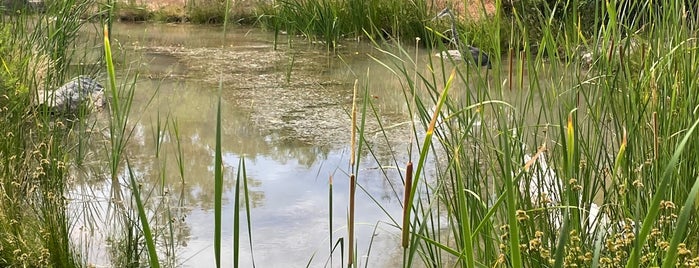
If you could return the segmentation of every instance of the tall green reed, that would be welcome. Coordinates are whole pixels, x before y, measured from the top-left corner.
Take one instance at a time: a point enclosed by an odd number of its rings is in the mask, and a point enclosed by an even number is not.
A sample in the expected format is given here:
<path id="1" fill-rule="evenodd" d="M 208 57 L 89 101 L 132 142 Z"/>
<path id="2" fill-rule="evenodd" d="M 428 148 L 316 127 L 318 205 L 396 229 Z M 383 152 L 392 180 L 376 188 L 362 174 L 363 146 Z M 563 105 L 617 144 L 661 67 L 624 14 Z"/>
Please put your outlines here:
<path id="1" fill-rule="evenodd" d="M 291 34 L 301 34 L 305 36 L 311 41 L 318 41 L 324 45 L 330 50 L 334 50 L 344 38 L 352 38 L 359 40 L 368 34 L 370 38 L 396 38 L 420 36 L 425 40 L 432 40 L 431 36 L 428 31 L 424 28 L 425 22 L 431 18 L 427 11 L 431 8 L 425 1 L 401 1 L 397 0 L 385 1 L 374 0 L 368 1 L 351 0 L 347 1 L 330 0 L 312 1 L 299 1 L 280 0 L 269 2 L 260 2 L 258 9 L 261 13 L 258 20 L 262 26 L 275 31 L 275 41 L 281 31 Z"/>
<path id="2" fill-rule="evenodd" d="M 73 162 L 80 162 L 80 156 L 74 150 L 80 147 L 81 139 L 76 139 L 73 130 L 82 128 L 84 118 L 82 113 L 66 118 L 49 113 L 49 108 L 35 106 L 39 90 L 56 88 L 76 73 L 73 66 L 75 59 L 85 56 L 80 53 L 90 42 L 76 42 L 78 30 L 85 24 L 80 18 L 92 3 L 91 1 L 63 1 L 47 3 L 41 14 L 21 7 L 0 17 L 0 89 L 2 113 L 0 129 L 4 136 L 0 144 L 0 182 L 2 186 L 0 192 L 0 229 L 5 236 L 0 245 L 0 266 L 21 266 L 38 267 L 50 265 L 65 267 L 81 266 L 81 255 L 71 242 L 71 234 L 74 230 L 74 215 L 67 209 L 68 195 L 67 184 L 72 173 L 71 167 Z M 83 73 L 96 70 L 83 69 Z"/>
<path id="3" fill-rule="evenodd" d="M 215 170 L 214 179 L 215 183 L 214 206 L 214 261 L 217 267 L 221 267 L 221 232 L 222 224 L 221 220 L 223 212 L 222 202 L 223 186 L 223 169 L 222 148 L 221 123 L 223 119 L 221 111 L 222 107 L 221 97 L 223 88 L 223 76 L 221 72 L 221 80 L 219 80 L 218 91 L 216 128 L 215 159 L 214 160 Z M 247 176 L 246 174 L 244 156 L 241 156 L 238 166 L 233 204 L 234 208 L 233 223 L 233 263 L 234 267 L 239 267 L 240 236 L 241 232 L 240 220 L 241 214 L 240 208 L 243 202 L 246 215 L 246 222 L 247 226 L 250 251 L 253 252 L 252 228 L 250 202 L 248 190 Z M 222 40 L 226 40 L 226 37 L 229 15 L 226 11 L 223 22 L 223 27 Z M 225 3 L 226 10 L 230 10 L 232 1 L 228 0 Z M 254 254 L 251 254 L 253 268 L 255 267 Z"/>
<path id="4" fill-rule="evenodd" d="M 648 1 L 628 6 L 624 2 L 595 5 L 593 22 L 583 20 L 590 14 L 571 13 L 561 20 L 553 14 L 557 10 L 541 9 L 537 24 L 524 23 L 528 18 L 516 12 L 511 16 L 510 40 L 492 40 L 492 48 L 507 43 L 511 62 L 495 66 L 495 71 L 484 77 L 472 66 L 458 65 L 455 84 L 460 90 L 445 101 L 444 119 L 434 131 L 437 143 L 429 149 L 446 162 L 436 165 L 436 178 L 425 187 L 428 191 L 411 191 L 416 196 L 409 211 L 420 211 L 413 218 L 405 266 L 415 265 L 414 253 L 428 266 L 444 265 L 454 258 L 459 266 L 553 266 L 626 264 L 630 266 L 660 264 L 669 265 L 690 260 L 686 248 L 698 246 L 692 242 L 691 222 L 684 215 L 680 224 L 672 211 L 676 204 L 691 204 L 694 199 L 689 193 L 696 180 L 694 146 L 692 117 L 697 105 L 695 96 L 696 78 L 688 75 L 695 70 L 696 48 L 690 22 L 678 14 L 687 9 L 681 1 L 666 3 L 658 13 Z M 428 68 L 412 70 L 409 62 L 416 61 L 397 44 L 398 49 L 380 51 L 389 56 L 380 63 L 392 70 L 403 86 L 410 113 L 418 115 L 419 125 L 412 127 L 415 133 L 431 133 L 430 121 L 440 111 L 427 109 L 441 100 L 439 88 L 448 83 L 448 62 L 428 60 Z M 443 231 L 433 223 L 432 213 L 446 215 L 450 237 L 442 238 Z M 648 24 L 630 16 L 648 11 Z M 675 181 L 669 185 L 662 170 L 672 170 Z M 600 27 L 589 36 L 583 31 L 591 25 Z M 592 56 L 588 63 L 581 55 L 588 50 Z M 674 260 L 678 247 L 685 254 Z M 580 1 L 570 1 L 569 6 L 580 5 Z M 654 230 L 652 241 L 648 240 L 650 230 Z M 506 19 L 497 13 L 494 20 Z M 675 249 L 668 248 L 670 237 Z"/>

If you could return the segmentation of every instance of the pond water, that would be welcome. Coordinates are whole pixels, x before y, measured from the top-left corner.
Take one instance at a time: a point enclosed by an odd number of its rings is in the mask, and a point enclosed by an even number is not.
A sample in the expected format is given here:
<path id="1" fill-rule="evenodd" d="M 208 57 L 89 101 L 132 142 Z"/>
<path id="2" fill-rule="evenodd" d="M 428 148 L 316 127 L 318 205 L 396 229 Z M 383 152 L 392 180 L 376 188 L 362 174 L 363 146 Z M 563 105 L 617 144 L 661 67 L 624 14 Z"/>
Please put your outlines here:
<path id="1" fill-rule="evenodd" d="M 219 85 L 221 83 L 223 159 L 225 167 L 222 241 L 223 267 L 232 267 L 232 244 L 241 244 L 241 267 L 251 267 L 252 253 L 258 267 L 326 267 L 329 244 L 344 236 L 346 249 L 350 129 L 350 114 L 355 79 L 368 86 L 376 112 L 384 126 L 398 126 L 387 129 L 388 142 L 374 132 L 379 129 L 375 119 L 367 119 L 368 140 L 375 149 L 374 156 L 390 167 L 380 166 L 372 155 L 363 156 L 358 179 L 356 225 L 358 261 L 371 267 L 396 267 L 400 265 L 402 253 L 398 229 L 393 221 L 400 221 L 403 183 L 394 165 L 407 163 L 410 143 L 410 118 L 398 77 L 366 55 L 381 57 L 382 53 L 368 45 L 348 41 L 336 54 L 328 53 L 323 46 L 312 45 L 301 38 L 282 36 L 275 51 L 273 33 L 255 29 L 232 27 L 222 42 L 222 27 L 158 24 L 116 24 L 113 33 L 120 73 L 138 74 L 137 78 L 123 76 L 117 80 L 128 85 L 133 78 L 135 89 L 131 123 L 133 130 L 127 152 L 133 172 L 142 181 L 151 205 L 155 233 L 169 238 L 161 248 L 162 254 L 176 255 L 178 267 L 214 267 L 213 230 L 214 164 L 216 119 Z M 105 221 L 105 226 L 87 228 L 87 216 L 80 216 L 76 224 L 82 232 L 76 236 L 87 253 L 88 262 L 97 266 L 109 266 L 110 246 L 99 242 L 119 232 L 109 223 L 112 193 L 121 186 L 106 181 L 75 189 L 73 198 L 83 201 L 75 204 L 89 204 L 90 209 L 78 208 Z M 241 241 L 233 241 L 234 189 L 240 158 L 244 158 L 251 204 L 252 251 L 247 236 L 245 213 L 241 213 Z M 333 226 L 329 226 L 330 218 L 328 191 L 330 176 L 333 182 Z M 106 128 L 106 115 L 98 115 L 98 127 Z M 340 267 L 340 255 L 336 253 L 333 267 Z M 425 57 L 433 55 L 426 51 L 417 51 Z M 92 167 L 105 166 L 103 160 Z"/>
<path id="2" fill-rule="evenodd" d="M 224 175 L 222 250 L 222 267 L 232 267 L 234 245 L 241 245 L 241 267 L 252 267 L 252 259 L 258 267 L 341 267 L 341 260 L 347 258 L 347 216 L 349 195 L 351 112 L 355 80 L 360 95 L 367 89 L 366 143 L 360 158 L 355 219 L 358 262 L 365 267 L 399 267 L 402 261 L 399 224 L 402 212 L 403 182 L 401 172 L 409 159 L 416 161 L 419 151 L 414 144 L 424 138 L 424 123 L 418 122 L 407 107 L 405 75 L 419 81 L 418 72 L 440 88 L 454 66 L 449 63 L 429 65 L 436 52 L 412 48 L 407 53 L 389 45 L 381 49 L 366 43 L 347 41 L 333 53 L 300 37 L 280 35 L 276 47 L 273 33 L 254 28 L 231 27 L 224 37 L 221 27 L 194 25 L 146 24 L 116 24 L 112 35 L 120 87 L 134 87 L 134 97 L 128 127 L 130 134 L 126 155 L 131 172 L 140 183 L 154 233 L 158 240 L 159 256 L 175 267 L 214 267 L 214 165 L 217 107 L 221 96 Z M 108 180 L 108 112 L 96 113 L 90 147 L 80 151 L 87 160 L 78 167 L 86 181 L 71 189 L 74 237 L 89 264 L 99 267 L 111 266 L 125 234 L 124 225 L 116 214 L 129 214 L 129 219 L 138 220 L 129 200 L 120 200 L 120 196 L 129 197 L 129 169 L 122 167 L 116 180 Z M 466 79 L 457 79 L 449 96 L 457 106 L 451 111 L 459 111 L 490 92 L 490 98 L 512 103 L 512 113 L 519 113 L 518 103 L 524 103 L 524 120 L 542 126 L 530 132 L 545 132 L 549 122 L 561 122 L 556 118 L 542 118 L 537 109 L 526 109 L 528 105 L 542 107 L 541 99 L 527 89 L 527 71 L 514 71 L 520 92 L 490 90 L 496 82 L 508 88 L 510 81 L 492 73 L 497 70 L 508 74 L 507 68 L 517 68 L 519 62 L 505 63 L 489 71 L 482 68 L 465 68 Z M 233 241 L 234 192 L 242 158 L 245 163 L 250 205 L 250 219 L 246 218 L 245 207 L 241 205 L 241 239 Z M 424 176 L 428 184 L 434 184 L 435 167 L 440 164 L 439 148 L 430 152 Z M 332 265 L 328 264 L 329 250 L 340 238 L 344 239 L 344 254 L 333 252 Z M 389 69 L 395 63 L 405 65 L 406 75 Z M 423 100 L 431 100 L 424 85 L 417 85 Z M 547 73 L 546 63 L 537 75 L 562 77 L 555 73 Z M 525 140 L 529 153 L 534 153 L 539 145 Z M 383 49 L 412 56 L 390 56 Z M 484 124 L 489 124 L 487 108 L 482 110 Z M 560 81 L 574 77 L 565 72 Z M 478 130 L 481 122 L 476 120 L 473 128 Z M 95 46 L 95 54 L 101 53 L 101 46 Z M 332 200 L 328 196 L 332 180 Z M 248 219 L 253 226 L 247 230 Z"/>

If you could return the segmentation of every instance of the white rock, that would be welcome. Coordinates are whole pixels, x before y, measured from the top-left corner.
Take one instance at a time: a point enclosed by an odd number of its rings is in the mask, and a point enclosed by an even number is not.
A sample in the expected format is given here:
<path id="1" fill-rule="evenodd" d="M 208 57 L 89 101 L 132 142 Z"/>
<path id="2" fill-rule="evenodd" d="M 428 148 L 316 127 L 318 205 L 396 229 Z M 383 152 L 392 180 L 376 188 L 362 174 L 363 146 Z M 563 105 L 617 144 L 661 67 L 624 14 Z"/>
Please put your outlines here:
<path id="1" fill-rule="evenodd" d="M 60 112 L 76 112 L 80 104 L 86 103 L 90 109 L 100 109 L 105 105 L 104 92 L 104 88 L 95 80 L 86 76 L 78 76 L 55 90 L 49 92 L 42 90 L 38 91 L 38 96 L 37 105 L 47 105 L 50 110 Z"/>

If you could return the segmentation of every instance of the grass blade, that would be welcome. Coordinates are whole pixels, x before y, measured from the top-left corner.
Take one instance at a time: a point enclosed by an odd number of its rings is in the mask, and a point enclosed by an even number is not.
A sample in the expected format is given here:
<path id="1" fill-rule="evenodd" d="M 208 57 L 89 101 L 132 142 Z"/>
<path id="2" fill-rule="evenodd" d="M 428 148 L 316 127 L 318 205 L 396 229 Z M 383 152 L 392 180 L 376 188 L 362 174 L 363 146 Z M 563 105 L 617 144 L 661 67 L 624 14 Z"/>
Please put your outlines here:
<path id="1" fill-rule="evenodd" d="M 160 265 L 153 237 L 143 203 L 140 194 L 140 184 L 136 181 L 135 176 L 129 162 L 127 157 L 126 160 L 127 168 L 129 172 L 129 176 L 131 184 L 131 188 L 132 194 L 137 206 L 138 217 L 141 223 L 141 226 L 148 251 L 150 267 L 156 268 L 160 268 Z"/>
<path id="2" fill-rule="evenodd" d="M 217 111 L 216 134 L 215 159 L 214 165 L 215 169 L 214 179 L 215 183 L 214 190 L 214 250 L 216 267 L 220 267 L 221 255 L 221 227 L 223 180 L 223 173 L 222 169 L 223 167 L 221 143 L 221 98 L 219 93 Z"/>

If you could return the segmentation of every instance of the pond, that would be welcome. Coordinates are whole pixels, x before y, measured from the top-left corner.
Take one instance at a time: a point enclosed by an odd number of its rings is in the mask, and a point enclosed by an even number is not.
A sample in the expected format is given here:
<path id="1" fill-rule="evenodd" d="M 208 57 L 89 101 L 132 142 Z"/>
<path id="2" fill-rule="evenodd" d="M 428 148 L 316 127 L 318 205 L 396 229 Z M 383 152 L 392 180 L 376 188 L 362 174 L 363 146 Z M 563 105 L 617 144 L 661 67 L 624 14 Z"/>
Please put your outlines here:
<path id="1" fill-rule="evenodd" d="M 127 87 L 133 82 L 135 90 L 130 125 L 133 129 L 127 150 L 131 168 L 141 182 L 151 208 L 155 233 L 167 238 L 161 254 L 175 256 L 177 267 L 214 266 L 213 231 L 214 164 L 216 123 L 219 83 L 221 88 L 224 189 L 222 249 L 224 267 L 232 267 L 232 245 L 240 242 L 242 267 L 251 267 L 252 253 L 257 267 L 320 267 L 327 265 L 330 244 L 345 236 L 346 251 L 349 164 L 352 97 L 356 79 L 360 88 L 367 87 L 376 112 L 367 112 L 367 139 L 374 151 L 363 156 L 358 181 L 356 212 L 357 261 L 370 267 L 395 267 L 401 263 L 400 231 L 395 222 L 400 222 L 403 183 L 395 165 L 406 165 L 411 138 L 409 114 L 399 78 L 367 55 L 382 57 L 382 52 L 365 43 L 349 42 L 331 54 L 321 45 L 314 45 L 299 37 L 280 36 L 276 50 L 273 33 L 250 28 L 232 27 L 223 40 L 222 27 L 160 24 L 116 24 L 113 31 L 113 41 L 120 50 L 117 54 L 119 81 Z M 120 232 L 109 219 L 114 209 L 109 201 L 118 185 L 107 182 L 89 182 L 90 187 L 78 186 L 73 192 L 76 210 L 88 215 L 99 215 L 97 224 L 86 216 L 78 217 L 76 238 L 88 254 L 88 262 L 97 266 L 109 266 L 110 244 L 102 242 Z M 252 251 L 248 240 L 245 213 L 241 212 L 242 240 L 233 242 L 234 189 L 240 158 L 244 158 L 251 205 Z M 105 129 L 108 123 L 107 116 L 98 114 L 97 127 Z M 378 133 L 377 117 L 386 129 L 387 139 Z M 329 208 L 329 180 L 333 183 L 332 214 Z M 93 153 L 106 155 L 103 146 L 94 146 Z M 340 254 L 335 252 L 333 262 L 336 268 L 340 263 Z M 417 50 L 423 59 L 434 54 L 427 51 Z M 94 170 L 106 164 L 103 160 L 92 164 Z"/>

